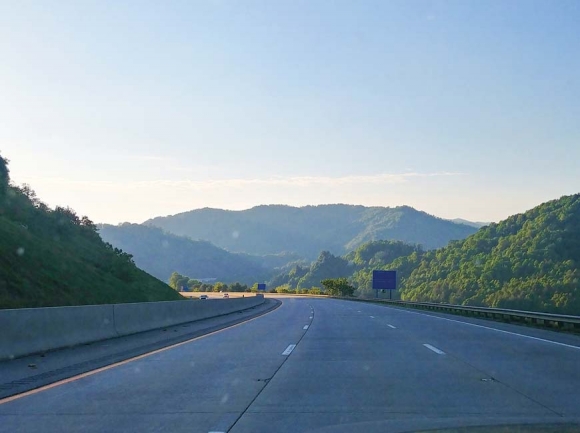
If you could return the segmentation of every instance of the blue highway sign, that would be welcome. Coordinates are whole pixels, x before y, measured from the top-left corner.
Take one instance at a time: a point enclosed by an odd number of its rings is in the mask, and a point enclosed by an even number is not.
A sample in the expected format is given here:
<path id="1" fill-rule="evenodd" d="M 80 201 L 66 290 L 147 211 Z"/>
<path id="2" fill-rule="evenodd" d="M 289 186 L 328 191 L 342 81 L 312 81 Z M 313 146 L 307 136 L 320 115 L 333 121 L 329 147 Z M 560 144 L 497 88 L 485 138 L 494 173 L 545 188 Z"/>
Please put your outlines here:
<path id="1" fill-rule="evenodd" d="M 372 288 L 375 290 L 396 290 L 396 271 L 373 270 L 373 275 Z"/>

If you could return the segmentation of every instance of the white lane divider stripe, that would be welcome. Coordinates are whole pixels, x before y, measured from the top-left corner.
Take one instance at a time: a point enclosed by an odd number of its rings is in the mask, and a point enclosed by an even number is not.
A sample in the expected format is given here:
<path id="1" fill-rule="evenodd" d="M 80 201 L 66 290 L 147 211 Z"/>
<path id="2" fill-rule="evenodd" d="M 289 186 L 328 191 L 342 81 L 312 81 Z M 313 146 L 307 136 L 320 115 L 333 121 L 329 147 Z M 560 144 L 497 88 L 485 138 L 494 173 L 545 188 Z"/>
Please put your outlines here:
<path id="1" fill-rule="evenodd" d="M 387 326 L 393 329 L 396 329 L 396 327 L 390 324 L 387 325 Z"/>
<path id="2" fill-rule="evenodd" d="M 296 346 L 296 344 L 291 344 L 284 350 L 285 351 L 281 354 L 286 356 L 289 355 L 290 355 Z"/>
<path id="3" fill-rule="evenodd" d="M 303 330 L 307 330 L 309 327 L 309 325 L 305 325 L 303 328 Z"/>
<path id="4" fill-rule="evenodd" d="M 468 322 L 441 317 L 423 313 L 421 313 L 399 309 L 398 311 L 410 314 L 420 315 L 420 316 L 453 322 L 465 325 L 484 329 L 515 336 L 526 338 L 533 340 L 565 347 L 573 349 L 580 350 L 580 346 L 577 346 L 546 339 L 504 330 L 476 324 Z"/>
<path id="5" fill-rule="evenodd" d="M 370 316 L 370 318 L 374 319 L 376 317 L 374 316 Z"/>
<path id="6" fill-rule="evenodd" d="M 439 349 L 429 344 L 423 344 L 423 346 L 425 346 L 427 348 L 440 355 L 444 355 L 446 353 Z"/>
<path id="7" fill-rule="evenodd" d="M 310 316 L 309 319 L 312 320 L 313 318 L 313 316 Z"/>

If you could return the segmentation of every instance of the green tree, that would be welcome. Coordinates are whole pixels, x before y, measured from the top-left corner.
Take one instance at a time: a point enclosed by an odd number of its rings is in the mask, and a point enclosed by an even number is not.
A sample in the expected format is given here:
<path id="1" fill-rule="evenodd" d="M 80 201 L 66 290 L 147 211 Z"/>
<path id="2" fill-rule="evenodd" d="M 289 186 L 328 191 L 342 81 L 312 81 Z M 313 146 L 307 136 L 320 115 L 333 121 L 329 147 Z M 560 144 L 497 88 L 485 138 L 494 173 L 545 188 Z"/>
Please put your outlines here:
<path id="1" fill-rule="evenodd" d="M 213 285 L 208 283 L 202 283 L 199 289 L 200 292 L 211 292 L 213 289 Z"/>
<path id="2" fill-rule="evenodd" d="M 200 281 L 193 279 L 189 279 L 187 283 L 187 287 L 192 291 L 197 292 L 199 292 L 202 284 Z"/>
<path id="3" fill-rule="evenodd" d="M 229 289 L 232 292 L 244 292 L 248 289 L 248 285 L 244 285 L 238 282 L 234 282 L 236 283 L 230 284 Z"/>
<path id="4" fill-rule="evenodd" d="M 213 286 L 212 292 L 224 292 L 228 291 L 228 285 L 222 282 L 216 282 Z"/>
<path id="5" fill-rule="evenodd" d="M 334 296 L 352 296 L 356 288 L 349 284 L 348 280 L 345 278 L 339 278 L 335 279 L 326 279 L 321 282 L 327 294 Z"/>
<path id="6" fill-rule="evenodd" d="M 320 284 L 322 280 L 334 277 L 345 277 L 350 276 L 355 269 L 351 266 L 350 266 L 348 261 L 340 257 L 335 256 L 327 251 L 322 251 L 318 258 L 311 266 L 307 274 L 300 278 L 296 287 L 298 288 L 311 287 L 315 285 Z"/>
<path id="7" fill-rule="evenodd" d="M 275 292 L 278 293 L 292 293 L 294 292 L 291 287 L 287 284 L 275 288 Z"/>
<path id="8" fill-rule="evenodd" d="M 320 288 L 318 287 L 312 287 L 311 289 L 310 287 L 309 293 L 312 295 L 320 295 L 322 293 Z"/>
<path id="9" fill-rule="evenodd" d="M 180 274 L 177 272 L 173 272 L 170 277 L 169 280 L 169 286 L 178 291 L 181 291 L 183 287 L 187 287 L 189 280 L 189 278 Z"/>

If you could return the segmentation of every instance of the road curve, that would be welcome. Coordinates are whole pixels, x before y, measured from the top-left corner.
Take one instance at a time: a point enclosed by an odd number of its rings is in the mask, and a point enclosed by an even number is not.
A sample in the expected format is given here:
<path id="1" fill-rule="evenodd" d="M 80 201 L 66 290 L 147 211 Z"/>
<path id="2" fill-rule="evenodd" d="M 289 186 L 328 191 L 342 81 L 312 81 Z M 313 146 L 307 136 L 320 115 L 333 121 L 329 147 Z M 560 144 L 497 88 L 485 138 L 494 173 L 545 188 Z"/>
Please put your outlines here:
<path id="1" fill-rule="evenodd" d="M 170 349 L 165 350 L 0 404 L 0 432 L 254 432 L 405 432 L 447 427 L 535 423 L 554 424 L 562 432 L 567 424 L 580 424 L 580 337 L 474 319 L 413 311 L 378 305 L 329 299 L 283 297 L 280 308 L 264 316 Z"/>

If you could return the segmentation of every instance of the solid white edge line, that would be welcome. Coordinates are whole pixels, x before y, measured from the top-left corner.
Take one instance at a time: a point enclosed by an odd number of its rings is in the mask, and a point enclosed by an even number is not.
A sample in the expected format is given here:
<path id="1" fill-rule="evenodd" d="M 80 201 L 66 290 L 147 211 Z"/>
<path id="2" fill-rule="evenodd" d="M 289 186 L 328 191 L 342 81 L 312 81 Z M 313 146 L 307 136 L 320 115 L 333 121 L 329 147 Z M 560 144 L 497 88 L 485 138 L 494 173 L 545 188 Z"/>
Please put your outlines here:
<path id="1" fill-rule="evenodd" d="M 426 343 L 422 345 L 425 346 L 427 348 L 440 355 L 444 355 L 446 353 L 439 349 L 429 344 L 426 344 Z"/>
<path id="2" fill-rule="evenodd" d="M 284 350 L 285 351 L 281 354 L 286 356 L 289 355 L 290 355 L 296 346 L 296 344 L 291 344 Z"/>
<path id="3" fill-rule="evenodd" d="M 305 325 L 303 328 L 303 330 L 307 330 L 309 327 L 309 325 Z"/>
<path id="4" fill-rule="evenodd" d="M 396 310 L 411 314 L 421 315 L 423 317 L 429 317 L 433 318 L 462 324 L 494 331 L 498 332 L 526 338 L 534 340 L 561 346 L 578 350 L 580 350 L 580 346 L 576 346 L 572 345 L 549 340 L 545 339 L 503 330 L 480 325 L 442 317 L 410 311 L 405 310 L 401 309 L 396 309 Z"/>
<path id="5" fill-rule="evenodd" d="M 390 324 L 387 325 L 387 326 L 393 329 L 396 329 L 396 327 Z"/>

